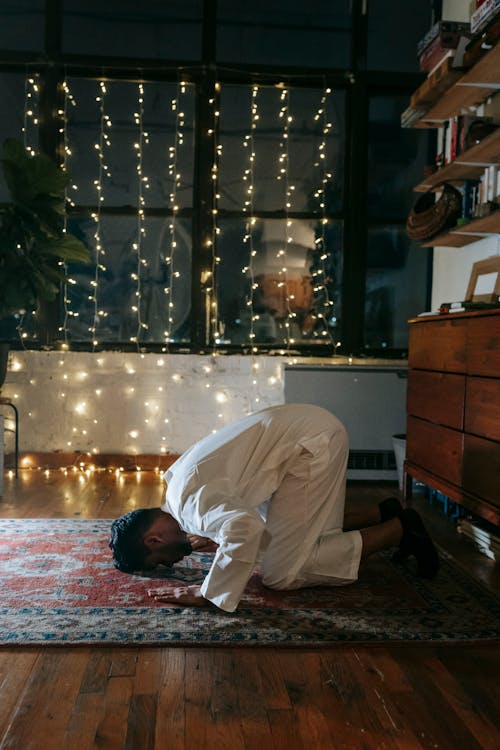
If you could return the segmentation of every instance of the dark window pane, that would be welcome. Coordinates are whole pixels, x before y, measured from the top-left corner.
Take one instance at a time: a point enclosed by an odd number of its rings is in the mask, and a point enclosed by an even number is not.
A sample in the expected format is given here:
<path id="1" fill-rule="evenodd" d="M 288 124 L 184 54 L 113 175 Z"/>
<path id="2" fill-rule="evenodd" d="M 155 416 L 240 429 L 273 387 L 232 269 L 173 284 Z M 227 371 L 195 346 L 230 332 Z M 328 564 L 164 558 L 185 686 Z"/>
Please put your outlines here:
<path id="1" fill-rule="evenodd" d="M 349 0 L 342 0 L 329 4 L 316 0 L 305 4 L 298 0 L 292 0 L 269 3 L 261 0 L 243 4 L 227 0 L 220 0 L 218 7 L 218 23 L 217 54 L 219 61 L 307 67 L 341 68 L 349 66 L 351 17 Z"/>
<path id="2" fill-rule="evenodd" d="M 136 83 L 111 81 L 105 83 L 105 94 L 101 90 L 99 81 L 72 78 L 68 82 L 75 106 L 67 106 L 68 116 L 67 136 L 70 152 L 66 165 L 73 179 L 69 197 L 78 205 L 97 205 L 98 195 L 96 182 L 99 178 L 100 162 L 98 145 L 101 131 L 101 103 L 96 99 L 102 97 L 104 121 L 104 131 L 107 137 L 103 147 L 103 164 L 107 167 L 101 171 L 102 206 L 130 205 L 137 206 L 139 193 L 138 150 L 141 128 L 136 116 L 139 112 L 139 87 Z M 178 176 L 175 194 L 177 205 L 181 208 L 192 205 L 194 91 L 192 85 L 183 87 L 184 92 L 173 83 L 143 83 L 142 150 L 141 175 L 145 207 L 171 207 L 171 196 L 174 184 L 174 173 Z M 174 110 L 172 103 L 174 99 L 179 103 Z"/>
<path id="3" fill-rule="evenodd" d="M 41 50 L 44 46 L 44 20 L 45 0 L 2 0 L 0 7 L 0 49 L 11 50 Z"/>
<path id="4" fill-rule="evenodd" d="M 368 246 L 365 309 L 365 349 L 395 348 L 406 349 L 408 345 L 408 329 L 407 320 L 426 309 L 428 264 L 430 257 L 426 249 L 408 239 L 404 227 L 392 226 L 370 229 L 368 235 Z"/>
<path id="5" fill-rule="evenodd" d="M 85 54 L 99 56 L 138 57 L 172 59 L 199 59 L 201 52 L 201 0 L 171 0 L 167 3 L 157 0 L 148 0 L 138 3 L 133 0 L 115 0 L 103 3 L 98 0 L 64 0 L 63 51 L 75 54 Z"/>
<path id="6" fill-rule="evenodd" d="M 342 205 L 345 135 L 344 116 L 345 96 L 343 91 L 324 92 L 320 90 L 293 89 L 289 91 L 288 104 L 283 92 L 280 88 L 261 87 L 254 98 L 251 86 L 223 86 L 221 95 L 220 140 L 223 147 L 219 170 L 220 209 L 243 210 L 249 197 L 250 178 L 248 172 L 252 148 L 249 139 L 252 122 L 252 104 L 256 105 L 259 118 L 254 131 L 253 200 L 255 210 L 284 210 L 288 201 L 290 211 L 311 211 L 320 209 L 316 193 L 322 185 L 323 173 L 329 175 L 326 190 L 326 211 L 339 210 Z M 291 189 L 290 200 L 286 199 L 286 176 Z M 283 109 L 286 105 L 292 121 L 288 124 Z M 289 125 L 288 139 L 284 138 L 284 126 Z M 288 141 L 288 158 L 284 157 Z M 284 171 L 288 162 L 288 176 Z"/>
<path id="7" fill-rule="evenodd" d="M 220 343 L 247 343 L 283 345 L 305 343 L 331 343 L 340 339 L 340 293 L 342 266 L 342 227 L 339 222 L 325 225 L 313 220 L 294 220 L 288 229 L 284 220 L 257 220 L 249 238 L 250 228 L 243 220 L 222 221 L 217 250 L 221 260 L 217 268 L 217 284 Z M 324 244 L 318 242 L 324 231 Z M 289 236 L 293 242 L 286 242 Z"/>
<path id="8" fill-rule="evenodd" d="M 370 98 L 369 115 L 368 166 L 367 186 L 368 190 L 368 209 L 370 217 L 377 217 L 405 219 L 414 201 L 413 187 L 420 182 L 424 173 L 424 167 L 428 160 L 429 131 L 418 129 L 402 129 L 400 125 L 400 116 L 406 105 L 408 99 L 402 96 L 387 95 Z"/>
<path id="9" fill-rule="evenodd" d="M 130 342 L 137 338 L 139 342 L 189 341 L 191 278 L 191 222 L 176 219 L 174 236 L 177 247 L 172 252 L 171 218 L 147 218 L 143 224 L 145 231 L 140 250 L 141 261 L 134 246 L 138 236 L 138 221 L 133 217 L 101 217 L 99 233 L 104 252 L 100 257 L 101 268 L 96 278 L 95 250 L 96 223 L 92 219 L 74 216 L 69 223 L 68 229 L 84 240 L 91 250 L 94 259 L 92 263 L 70 269 L 70 275 L 77 283 L 68 285 L 67 302 L 68 311 L 67 324 L 70 340 L 88 342 L 94 339 L 100 342 Z M 96 290 L 98 317 L 94 332 L 94 290 Z"/>
<path id="10" fill-rule="evenodd" d="M 404 2 L 394 2 L 394 0 L 369 0 L 368 7 L 368 69 L 407 72 L 418 72 L 417 44 L 430 28 L 432 20 L 431 9 L 432 4 L 431 0 L 404 0 Z"/>

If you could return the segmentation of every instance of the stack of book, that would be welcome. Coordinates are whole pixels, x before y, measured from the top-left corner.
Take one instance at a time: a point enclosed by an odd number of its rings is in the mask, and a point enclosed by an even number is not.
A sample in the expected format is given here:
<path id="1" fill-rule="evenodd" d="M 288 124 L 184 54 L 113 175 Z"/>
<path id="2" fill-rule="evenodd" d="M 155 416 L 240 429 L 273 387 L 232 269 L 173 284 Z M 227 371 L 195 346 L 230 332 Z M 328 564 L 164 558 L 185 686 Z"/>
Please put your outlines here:
<path id="1" fill-rule="evenodd" d="M 468 310 L 479 310 L 500 307 L 500 302 L 479 302 L 481 301 L 474 302 L 469 300 L 467 301 L 445 302 L 440 305 L 438 312 L 442 314 L 456 313 Z"/>
<path id="2" fill-rule="evenodd" d="M 485 527 L 478 522 L 473 522 L 462 518 L 458 523 L 457 528 L 457 532 L 471 539 L 479 551 L 491 559 L 498 561 L 500 558 L 500 538 L 489 529 Z"/>
<path id="3" fill-rule="evenodd" d="M 430 75 L 445 59 L 454 57 L 462 39 L 468 40 L 470 36 L 470 24 L 466 23 L 451 21 L 438 21 L 431 28 L 417 46 L 417 54 L 419 61 L 420 70 Z"/>
<path id="4" fill-rule="evenodd" d="M 471 13 L 470 26 L 471 34 L 476 34 L 480 32 L 492 21 L 494 17 L 500 13 L 500 0 L 475 0 L 475 10 Z"/>

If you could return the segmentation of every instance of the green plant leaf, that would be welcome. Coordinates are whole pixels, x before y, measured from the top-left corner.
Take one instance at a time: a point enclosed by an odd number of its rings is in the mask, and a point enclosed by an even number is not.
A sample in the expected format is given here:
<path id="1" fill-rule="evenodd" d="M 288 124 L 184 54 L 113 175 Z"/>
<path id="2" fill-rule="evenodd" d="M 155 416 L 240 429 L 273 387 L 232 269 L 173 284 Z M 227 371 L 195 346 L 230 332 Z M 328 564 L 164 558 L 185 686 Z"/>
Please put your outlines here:
<path id="1" fill-rule="evenodd" d="M 65 262 L 70 262 L 85 263 L 89 261 L 89 251 L 82 242 L 72 235 L 65 233 L 62 237 L 50 239 L 49 241 L 40 243 L 37 245 L 40 254 L 53 256 L 60 259 Z"/>

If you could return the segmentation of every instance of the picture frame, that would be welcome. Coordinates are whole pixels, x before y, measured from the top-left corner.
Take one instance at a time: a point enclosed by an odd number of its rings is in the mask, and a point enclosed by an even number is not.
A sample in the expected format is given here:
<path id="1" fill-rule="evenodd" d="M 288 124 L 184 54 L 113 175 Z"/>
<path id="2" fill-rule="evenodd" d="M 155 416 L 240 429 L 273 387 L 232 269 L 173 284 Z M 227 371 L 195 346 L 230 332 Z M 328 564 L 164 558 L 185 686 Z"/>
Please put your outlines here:
<path id="1" fill-rule="evenodd" d="M 478 302 L 493 303 L 499 301 L 500 291 L 500 256 L 493 256 L 491 257 L 474 263 L 472 269 L 465 296 L 465 301 L 470 302 Z"/>

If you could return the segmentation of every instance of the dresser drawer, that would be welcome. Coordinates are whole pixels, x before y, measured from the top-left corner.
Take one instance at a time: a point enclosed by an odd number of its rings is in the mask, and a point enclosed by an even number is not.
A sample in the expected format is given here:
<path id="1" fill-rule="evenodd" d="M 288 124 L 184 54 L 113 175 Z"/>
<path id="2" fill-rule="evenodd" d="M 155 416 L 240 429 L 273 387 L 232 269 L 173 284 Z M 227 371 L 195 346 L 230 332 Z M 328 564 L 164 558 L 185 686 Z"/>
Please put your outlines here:
<path id="1" fill-rule="evenodd" d="M 500 443 L 470 435 L 465 435 L 464 444 L 463 467 L 463 490 L 492 503 L 495 507 L 500 507 Z"/>
<path id="2" fill-rule="evenodd" d="M 465 432 L 500 441 L 500 380 L 495 380 L 476 377 L 467 377 L 466 389 Z"/>
<path id="3" fill-rule="evenodd" d="M 416 368 L 461 373 L 465 372 L 466 334 L 466 321 L 461 318 L 456 320 L 452 319 L 412 323 L 409 332 L 409 355 L 408 364 L 410 368 Z"/>
<path id="4" fill-rule="evenodd" d="M 429 372 L 421 370 L 411 370 L 408 375 L 407 398 L 407 408 L 408 414 L 457 429 L 463 430 L 465 385 L 465 375 L 436 372 Z"/>
<path id="5" fill-rule="evenodd" d="M 424 468 L 431 473 L 456 485 L 461 485 L 462 474 L 463 433 L 410 416 L 407 421 L 407 436 L 406 457 L 408 461 Z"/>
<path id="6" fill-rule="evenodd" d="M 491 315 L 467 320 L 467 373 L 495 377 L 500 377 L 500 315 Z"/>

